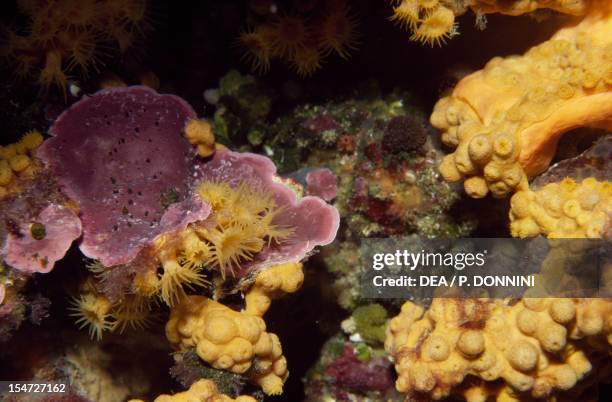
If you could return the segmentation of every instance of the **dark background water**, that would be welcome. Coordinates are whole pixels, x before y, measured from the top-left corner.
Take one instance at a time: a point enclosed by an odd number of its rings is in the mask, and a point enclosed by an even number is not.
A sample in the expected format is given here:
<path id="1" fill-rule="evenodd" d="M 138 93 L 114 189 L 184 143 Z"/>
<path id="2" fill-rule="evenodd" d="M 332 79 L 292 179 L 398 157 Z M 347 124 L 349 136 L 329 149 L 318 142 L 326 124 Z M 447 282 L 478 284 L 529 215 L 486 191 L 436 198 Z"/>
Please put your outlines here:
<path id="1" fill-rule="evenodd" d="M 388 2 L 373 0 L 350 0 L 352 10 L 359 20 L 360 45 L 347 61 L 337 57 L 329 57 L 322 69 L 307 79 L 300 79 L 283 64 L 273 63 L 269 73 L 259 78 L 263 83 L 279 92 L 281 101 L 276 103 L 272 116 L 290 111 L 297 103 L 311 101 L 316 102 L 350 95 L 358 84 L 374 79 L 386 91 L 399 88 L 412 92 L 419 97 L 428 111 L 459 74 L 480 68 L 493 57 L 523 52 L 531 46 L 548 38 L 566 19 L 557 17 L 540 22 L 528 17 L 488 16 L 487 30 L 481 31 L 474 27 L 474 15 L 469 12 L 458 19 L 460 34 L 441 47 L 430 48 L 408 40 L 410 34 L 387 20 L 392 11 Z M 153 1 L 150 8 L 154 31 L 125 58 L 105 58 L 102 71 L 112 71 L 130 81 L 134 70 L 149 69 L 159 76 L 162 91 L 175 93 L 189 101 L 201 116 L 211 115 L 213 108 L 204 101 L 203 91 L 217 86 L 219 78 L 232 68 L 248 73 L 250 68 L 240 61 L 241 53 L 234 45 L 235 38 L 244 27 L 248 8 L 245 1 L 232 0 L 191 3 L 184 1 Z M 266 319 L 270 331 L 279 333 L 291 372 L 282 396 L 267 399 L 273 401 L 297 402 L 303 399 L 302 378 L 318 357 L 320 348 L 326 337 L 336 329 L 345 314 L 322 300 L 322 291 L 315 283 L 326 278 L 307 280 L 305 289 L 274 304 Z M 30 81 L 15 82 L 9 69 L 5 67 L 0 74 L 0 143 L 9 143 L 20 137 L 25 129 L 36 127 L 45 130 L 48 123 L 42 109 L 34 106 L 50 105 L 61 110 L 62 98 L 53 93 L 43 99 L 38 97 L 37 87 Z M 33 286 L 49 290 L 55 302 L 51 315 L 61 316 L 66 306 L 62 300 L 64 285 L 77 275 L 81 259 L 74 251 L 67 260 L 57 266 L 45 281 L 37 281 Z M 0 17 L 4 24 L 24 23 L 17 14 L 14 2 L 2 1 Z M 164 356 L 155 371 L 163 374 L 171 362 Z M 55 318 L 46 328 L 74 324 Z M 92 76 L 90 81 L 80 83 L 85 90 L 93 90 L 96 77 Z M 167 377 L 167 384 L 157 384 L 163 389 L 180 388 Z M 33 105 L 35 111 L 27 114 L 22 110 Z"/>

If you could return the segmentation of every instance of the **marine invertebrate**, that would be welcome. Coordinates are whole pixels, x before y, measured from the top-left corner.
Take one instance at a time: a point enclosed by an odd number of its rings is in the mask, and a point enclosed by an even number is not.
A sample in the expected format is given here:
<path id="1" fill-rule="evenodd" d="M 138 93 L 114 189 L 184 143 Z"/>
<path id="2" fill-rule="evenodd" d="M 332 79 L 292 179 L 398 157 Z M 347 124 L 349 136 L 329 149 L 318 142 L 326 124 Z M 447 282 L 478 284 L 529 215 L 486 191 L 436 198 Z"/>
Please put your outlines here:
<path id="1" fill-rule="evenodd" d="M 338 177 L 329 169 L 323 168 L 321 169 L 316 169 L 307 173 L 305 178 L 306 184 L 306 193 L 310 195 L 316 195 L 327 201 L 332 201 L 338 195 Z"/>
<path id="2" fill-rule="evenodd" d="M 453 11 L 445 7 L 439 7 L 434 10 L 427 13 L 413 33 L 410 39 L 416 41 L 432 46 L 442 44 L 457 34 L 454 18 L 455 18 Z"/>
<path id="3" fill-rule="evenodd" d="M 123 54 L 133 45 L 137 38 L 143 36 L 150 25 L 147 2 L 139 0 L 130 0 L 122 3 L 110 1 L 98 1 L 94 0 L 79 2 L 46 0 L 37 2 L 22 1 L 18 2 L 19 9 L 26 17 L 27 25 L 10 29 L 6 28 L 7 33 L 2 41 L 0 54 L 5 62 L 13 65 L 19 77 L 33 77 L 44 92 L 54 85 L 65 93 L 69 75 L 78 74 L 85 76 L 98 68 L 103 57 L 107 55 L 109 42 L 114 45 L 118 53 Z"/>
<path id="4" fill-rule="evenodd" d="M 73 241 L 81 236 L 81 222 L 75 212 L 65 206 L 54 204 L 49 204 L 35 217 L 30 220 L 25 217 L 7 237 L 0 252 L 5 262 L 20 271 L 31 273 L 38 272 L 45 273 L 50 271 L 53 267 L 55 262 L 62 258 L 69 248 Z"/>
<path id="5" fill-rule="evenodd" d="M 302 18 L 290 15 L 281 15 L 272 23 L 271 30 L 273 34 L 272 46 L 273 52 L 281 57 L 292 58 L 305 47 L 310 35 L 309 29 Z"/>
<path id="6" fill-rule="evenodd" d="M 254 384 L 261 386 L 265 393 L 272 395 L 281 393 L 284 381 L 288 374 L 280 343 L 276 335 L 266 332 L 265 322 L 258 316 L 234 311 L 224 305 L 202 296 L 187 296 L 177 305 L 172 308 L 170 318 L 166 326 L 166 336 L 173 346 L 180 349 L 195 346 L 198 356 L 216 368 L 247 375 Z"/>
<path id="7" fill-rule="evenodd" d="M 188 122 L 185 128 L 185 135 L 189 142 L 197 147 L 197 152 L 200 157 L 208 157 L 214 152 L 215 146 L 215 140 L 211 124 L 205 120 L 193 119 Z"/>
<path id="8" fill-rule="evenodd" d="M 411 31 L 410 40 L 417 41 L 431 46 L 444 44 L 449 39 L 458 34 L 455 20 L 455 16 L 465 11 L 465 5 L 461 2 L 452 2 L 433 0 L 402 0 L 393 8 L 393 15 L 390 19 L 397 22 L 401 26 Z"/>
<path id="9" fill-rule="evenodd" d="M 264 73 L 268 71 L 273 53 L 272 48 L 273 32 L 271 28 L 267 26 L 259 26 L 251 30 L 243 31 L 238 37 L 236 41 L 236 45 L 244 50 L 242 59 L 251 64 L 252 70 L 259 73 Z"/>
<path id="10" fill-rule="evenodd" d="M 542 234 L 550 238 L 602 238 L 609 223 L 609 218 L 612 214 L 612 184 L 608 181 L 600 182 L 593 178 L 588 178 L 578 183 L 567 177 L 559 183 L 550 183 L 535 191 L 529 189 L 518 192 L 512 197 L 510 215 L 512 235 L 516 237 L 533 237 Z"/>
<path id="11" fill-rule="evenodd" d="M 136 294 L 131 295 L 127 294 L 121 302 L 114 304 L 110 313 L 113 321 L 111 331 L 119 331 L 117 332 L 122 333 L 128 328 L 139 330 L 146 328 L 150 323 L 151 318 L 149 302 L 146 298 Z"/>
<path id="12" fill-rule="evenodd" d="M 20 181 L 31 179 L 40 168 L 39 164 L 34 160 L 36 149 L 40 146 L 43 141 L 43 137 L 39 130 L 30 130 L 24 134 L 22 138 L 16 143 L 4 146 L 0 146 L 0 199 L 17 192 L 21 191 Z"/>
<path id="13" fill-rule="evenodd" d="M 196 199 L 189 200 L 187 180 L 191 169 L 188 158 L 196 153 L 182 134 L 187 122 L 196 117 L 191 107 L 178 97 L 158 94 L 146 87 L 128 87 L 103 90 L 74 104 L 59 117 L 49 131 L 52 136 L 38 149 L 38 156 L 57 178 L 63 190 L 80 208 L 80 217 L 83 224 L 83 238 L 79 248 L 87 257 L 99 259 L 105 267 L 128 263 L 159 234 L 184 227 L 191 221 L 206 218 L 209 209 Z"/>
<path id="14" fill-rule="evenodd" d="M 383 150 L 392 154 L 396 154 L 402 152 L 418 151 L 425 143 L 427 139 L 427 133 L 422 121 L 415 116 L 411 115 L 397 116 L 390 119 L 385 128 L 382 143 Z"/>
<path id="15" fill-rule="evenodd" d="M 301 263 L 286 263 L 271 267 L 259 273 L 256 278 L 254 283 L 245 295 L 245 313 L 257 316 L 263 316 L 270 306 L 272 299 L 276 298 L 285 293 L 294 293 L 300 288 L 304 280 L 303 267 Z"/>
<path id="16" fill-rule="evenodd" d="M 249 396 L 239 396 L 234 399 L 226 395 L 219 393 L 217 387 L 213 381 L 205 379 L 201 379 L 191 385 L 187 391 L 177 393 L 173 395 L 161 395 L 155 398 L 154 402 L 180 402 L 199 401 L 222 402 L 256 402 L 256 400 Z M 130 400 L 130 402 L 144 402 L 140 400 Z"/>
<path id="17" fill-rule="evenodd" d="M 321 68 L 323 59 L 333 52 L 346 60 L 349 56 L 349 51 L 355 49 L 357 45 L 357 35 L 356 31 L 357 19 L 351 12 L 346 1 L 335 1 L 328 4 L 324 2 L 314 5 L 315 10 L 310 7 L 300 11 L 299 6 L 290 12 L 281 9 L 272 16 L 267 18 L 257 17 L 260 21 L 255 27 L 244 31 L 237 37 L 237 45 L 244 50 L 243 59 L 250 63 L 254 72 L 265 73 L 269 69 L 271 60 L 276 59 L 286 61 L 296 73 L 303 77 L 309 76 Z"/>
<path id="18" fill-rule="evenodd" d="M 426 395 L 435 401 L 452 394 L 461 395 L 469 401 L 481 401 L 493 396 L 497 400 L 513 400 L 523 398 L 550 398 L 564 391 L 570 390 L 591 373 L 598 362 L 597 353 L 610 349 L 611 305 L 607 299 L 523 299 L 514 305 L 503 300 L 471 299 L 435 299 L 427 311 L 412 302 L 406 302 L 398 316 L 392 319 L 388 327 L 385 348 L 394 357 L 398 378 L 395 388 L 409 396 Z M 580 339 L 590 337 L 594 342 L 580 343 Z M 467 376 L 474 376 L 478 381 L 465 381 Z M 501 387 L 494 380 L 503 380 Z"/>
<path id="19" fill-rule="evenodd" d="M 80 329 L 87 327 L 90 337 L 99 340 L 102 338 L 102 333 L 112 329 L 111 314 L 110 316 L 111 303 L 103 296 L 96 295 L 92 293 L 86 293 L 73 299 L 69 310 L 73 312 L 70 315 L 76 318 L 76 322 Z"/>
<path id="20" fill-rule="evenodd" d="M 299 76 L 306 77 L 311 75 L 321 67 L 323 56 L 317 48 L 311 46 L 307 46 L 299 49 L 291 58 L 291 66 Z"/>
<path id="21" fill-rule="evenodd" d="M 231 272 L 243 262 L 251 260 L 255 254 L 261 252 L 265 243 L 271 245 L 273 241 L 278 244 L 290 237 L 293 231 L 292 227 L 275 225 L 273 222 L 282 210 L 277 206 L 272 194 L 261 189 L 257 189 L 245 182 L 238 183 L 235 189 L 226 183 L 204 181 L 198 185 L 196 191 L 202 200 L 212 205 L 212 211 L 216 226 L 212 228 L 201 228 L 197 232 L 204 243 L 203 247 L 209 250 L 209 256 L 201 265 L 208 265 L 217 266 L 222 273 Z"/>
<path id="22" fill-rule="evenodd" d="M 274 265 L 299 261 L 317 246 L 329 244 L 335 236 L 339 223 L 338 211 L 318 197 L 307 196 L 298 199 L 295 193 L 276 176 L 276 168 L 269 158 L 253 154 L 242 154 L 218 149 L 211 160 L 197 164 L 193 181 L 198 184 L 196 188 L 199 196 L 212 206 L 212 212 L 205 222 L 196 231 L 201 240 L 206 242 L 210 247 L 212 267 L 222 268 L 220 272 L 230 269 L 234 278 L 243 279 L 249 274 Z"/>
<path id="23" fill-rule="evenodd" d="M 592 12 L 578 24 L 561 29 L 549 40 L 532 48 L 523 55 L 506 58 L 494 58 L 485 67 L 461 80 L 449 97 L 442 98 L 437 104 L 431 116 L 431 124 L 442 131 L 442 141 L 456 150 L 445 157 L 440 166 L 440 172 L 447 181 L 457 181 L 464 179 L 464 188 L 471 197 L 480 198 L 490 193 L 496 197 L 502 197 L 515 191 L 527 189 L 527 179 L 543 172 L 548 166 L 555 153 L 558 140 L 562 134 L 574 128 L 592 126 L 611 129 L 610 83 L 606 81 L 606 73 L 612 66 L 606 55 L 611 44 L 609 32 L 612 28 L 611 10 L 608 3 L 597 3 Z"/>
<path id="24" fill-rule="evenodd" d="M 511 0 L 507 1 L 491 0 L 462 0 L 458 1 L 440 0 L 400 0 L 393 2 L 393 14 L 390 19 L 411 32 L 410 40 L 417 41 L 431 46 L 444 44 L 447 40 L 458 34 L 458 30 L 455 18 L 463 14 L 470 8 L 477 16 L 477 21 L 487 14 L 498 13 L 509 15 L 519 15 L 529 13 L 541 9 L 551 9 L 563 13 L 574 15 L 584 15 L 590 7 L 597 7 L 585 0 L 568 1 L 560 0 L 539 0 L 533 1 Z"/>
<path id="25" fill-rule="evenodd" d="M 357 35 L 357 28 L 358 22 L 356 17 L 352 15 L 346 1 L 336 1 L 331 3 L 319 22 L 316 31 L 318 45 L 324 55 L 334 52 L 344 59 L 349 59 L 349 50 L 355 50 L 358 44 Z"/>

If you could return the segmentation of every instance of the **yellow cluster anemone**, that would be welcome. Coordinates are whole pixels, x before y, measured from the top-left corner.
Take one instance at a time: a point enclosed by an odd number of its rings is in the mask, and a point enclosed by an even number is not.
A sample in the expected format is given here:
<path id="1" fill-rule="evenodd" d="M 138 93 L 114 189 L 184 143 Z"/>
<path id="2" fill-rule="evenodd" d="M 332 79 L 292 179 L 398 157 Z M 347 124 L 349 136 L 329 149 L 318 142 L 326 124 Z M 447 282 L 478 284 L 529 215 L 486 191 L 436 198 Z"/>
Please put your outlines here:
<path id="1" fill-rule="evenodd" d="M 412 33 L 410 40 L 417 41 L 431 46 L 444 44 L 447 40 L 458 34 L 455 18 L 457 12 L 453 7 L 455 6 L 443 1 L 433 0 L 401 0 L 394 8 L 391 20 L 395 21 L 402 27 L 411 31 Z"/>
<path id="2" fill-rule="evenodd" d="M 5 34 L 0 47 L 0 56 L 13 67 L 16 74 L 22 78 L 32 78 L 45 92 L 52 86 L 57 86 L 65 93 L 69 75 L 76 74 L 86 76 L 100 65 L 100 58 L 107 55 L 108 50 L 104 50 L 104 43 L 114 43 L 119 52 L 125 53 L 147 29 L 150 23 L 148 16 L 147 2 L 142 0 L 112 1 L 88 0 L 75 2 L 71 0 L 44 0 L 40 1 L 20 0 L 17 4 L 20 12 L 27 16 L 27 27 L 5 28 Z"/>
<path id="3" fill-rule="evenodd" d="M 255 28 L 241 32 L 236 41 L 236 45 L 243 50 L 242 59 L 251 65 L 252 70 L 258 73 L 264 73 L 269 70 L 271 61 L 273 57 L 272 42 L 274 37 L 274 33 L 271 27 L 266 25 L 261 25 Z"/>
<path id="4" fill-rule="evenodd" d="M 87 327 L 89 334 L 92 339 L 101 340 L 103 332 L 111 330 L 113 326 L 111 320 L 110 309 L 111 311 L 111 304 L 107 298 L 103 296 L 89 292 L 80 295 L 72 299 L 69 307 L 70 315 L 76 318 L 76 323 L 80 329 Z"/>
<path id="5" fill-rule="evenodd" d="M 308 77 L 321 68 L 324 58 L 333 53 L 345 59 L 349 57 L 350 50 L 355 50 L 357 43 L 357 20 L 352 14 L 346 1 L 335 1 L 320 6 L 321 10 L 314 16 L 299 13 L 295 14 L 281 13 L 273 18 L 243 32 L 237 37 L 237 44 L 244 53 L 243 58 L 250 63 L 254 71 L 264 73 L 269 69 L 271 60 L 276 59 L 286 61 L 299 76 Z"/>
<path id="6" fill-rule="evenodd" d="M 551 238 L 601 238 L 610 224 L 609 219 L 612 214 L 612 184 L 608 181 L 600 182 L 593 178 L 588 178 L 579 183 L 567 178 L 558 183 L 551 183 L 536 191 L 528 190 L 519 191 L 512 197 L 510 214 L 512 235 L 516 237 L 534 237 L 541 234 Z"/>
<path id="7" fill-rule="evenodd" d="M 467 299 L 434 299 L 428 311 L 411 302 L 405 302 L 399 315 L 392 319 L 387 329 L 385 348 L 394 359 L 398 377 L 396 384 L 397 390 L 410 396 L 428 397 L 432 400 L 439 400 L 451 395 L 460 395 L 470 402 L 481 402 L 486 400 L 513 401 L 534 399 L 551 400 L 561 392 L 572 390 L 588 375 L 596 371 L 597 355 L 606 355 L 612 348 L 612 304 L 609 299 L 533 299 L 527 298 L 513 304 L 503 300 Z"/>
<path id="8" fill-rule="evenodd" d="M 561 0 L 535 0 L 531 1 L 517 0 L 470 0 L 462 1 L 440 0 L 399 0 L 393 2 L 393 14 L 390 19 L 411 32 L 410 40 L 431 46 L 444 44 L 447 40 L 458 34 L 458 29 L 455 17 L 462 15 L 470 8 L 479 16 L 494 13 L 499 13 L 509 15 L 519 15 L 529 13 L 542 8 L 551 9 L 563 13 L 574 15 L 584 15 L 588 9 L 588 0 L 577 0 L 573 1 Z"/>
<path id="9" fill-rule="evenodd" d="M 43 143 L 43 135 L 37 130 L 31 130 L 24 135 L 18 142 L 5 146 L 0 146 L 0 199 L 11 193 L 19 192 L 20 188 L 19 181 L 33 178 L 36 172 L 40 170 L 40 165 L 34 157 L 35 150 Z"/>
<path id="10" fill-rule="evenodd" d="M 288 238 L 293 232 L 292 228 L 278 225 L 274 223 L 275 217 L 282 211 L 282 207 L 277 206 L 272 193 L 265 190 L 256 188 L 250 184 L 242 182 L 233 187 L 227 183 L 218 181 L 204 181 L 197 186 L 197 193 L 201 199 L 212 206 L 211 219 L 214 224 L 197 226 L 195 230 L 199 240 L 192 238 L 194 246 L 209 250 L 209 256 L 203 264 L 207 266 L 219 269 L 223 276 L 227 272 L 231 272 L 241 263 L 251 260 L 253 256 L 262 250 L 264 246 L 274 243 L 279 243 Z M 189 259 L 190 250 L 185 249 L 185 257 Z"/>
<path id="11" fill-rule="evenodd" d="M 156 275 L 149 270 L 139 273 L 134 280 L 134 286 L 137 292 L 144 296 L 158 295 L 167 305 L 172 306 L 186 294 L 186 290 L 207 285 L 206 270 L 219 273 L 224 280 L 227 274 L 233 275 L 235 270 L 243 264 L 249 261 L 266 246 L 283 242 L 293 234 L 293 228 L 279 225 L 273 222 L 283 208 L 277 206 L 272 193 L 256 188 L 251 184 L 240 182 L 233 187 L 227 183 L 219 181 L 205 181 L 196 186 L 196 192 L 201 200 L 211 205 L 211 214 L 205 221 L 193 223 L 179 233 L 171 233 L 160 236 L 154 240 L 153 253 L 163 269 Z"/>
<path id="12" fill-rule="evenodd" d="M 527 179 L 545 171 L 554 157 L 560 135 L 579 127 L 592 127 L 612 129 L 612 81 L 609 77 L 612 70 L 612 60 L 609 56 L 612 45 L 612 5 L 601 5 L 600 9 L 584 18 L 580 23 L 560 30 L 549 40 L 532 48 L 521 56 L 495 57 L 482 69 L 462 79 L 450 95 L 439 100 L 430 118 L 431 124 L 442 132 L 442 142 L 456 150 L 444 158 L 439 170 L 446 181 L 464 180 L 464 188 L 470 197 L 481 198 L 490 193 L 495 197 L 503 197 L 518 190 L 527 190 Z"/>
<path id="13" fill-rule="evenodd" d="M 179 234 L 171 233 L 163 235 L 155 239 L 154 243 L 157 258 L 161 264 L 162 270 L 157 276 L 145 273 L 141 274 L 136 278 L 137 286 L 145 294 L 157 294 L 170 307 L 186 294 L 186 290 L 204 286 L 208 283 L 203 272 L 205 262 L 211 258 L 211 254 L 199 240 L 193 228 L 189 227 Z"/>
<path id="14" fill-rule="evenodd" d="M 187 391 L 177 393 L 173 395 L 164 394 L 157 397 L 153 402 L 193 402 L 197 401 L 216 402 L 256 402 L 255 398 L 248 396 L 239 396 L 234 399 L 226 395 L 219 392 L 216 385 L 213 381 L 206 379 L 200 379 L 192 384 Z M 141 400 L 133 399 L 128 402 L 144 402 Z"/>
<path id="15" fill-rule="evenodd" d="M 78 295 L 71 299 L 69 308 L 70 316 L 76 318 L 76 323 L 80 329 L 87 327 L 91 338 L 100 341 L 105 332 L 115 332 L 122 333 L 128 328 L 139 330 L 146 328 L 150 322 L 150 308 L 148 299 L 135 294 L 125 295 L 120 301 L 113 303 L 96 289 L 95 281 L 90 279 L 84 282 Z"/>
<path id="16" fill-rule="evenodd" d="M 215 139 L 211 124 L 205 120 L 199 119 L 192 119 L 187 124 L 185 128 L 185 136 L 191 144 L 197 147 L 198 155 L 203 158 L 211 156 L 215 149 Z"/>
<path id="17" fill-rule="evenodd" d="M 283 385 L 288 375 L 287 366 L 278 337 L 274 334 L 266 332 L 266 325 L 261 317 L 243 312 L 237 312 L 222 304 L 202 296 L 187 296 L 172 308 L 170 318 L 166 326 L 166 335 L 171 345 L 180 350 L 194 346 L 199 357 L 216 369 L 226 370 L 238 374 L 244 374 L 256 385 L 260 386 L 267 395 L 276 395 L 282 393 Z"/>

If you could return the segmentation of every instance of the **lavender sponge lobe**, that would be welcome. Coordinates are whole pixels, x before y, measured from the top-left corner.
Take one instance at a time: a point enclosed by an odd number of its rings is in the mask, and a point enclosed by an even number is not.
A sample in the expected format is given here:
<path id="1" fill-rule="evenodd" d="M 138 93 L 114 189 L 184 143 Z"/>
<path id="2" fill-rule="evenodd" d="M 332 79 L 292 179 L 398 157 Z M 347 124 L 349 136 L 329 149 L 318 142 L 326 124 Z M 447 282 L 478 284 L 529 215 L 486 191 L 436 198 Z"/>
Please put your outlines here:
<path id="1" fill-rule="evenodd" d="M 180 98 L 170 95 L 161 95 L 146 87 L 137 86 L 103 90 L 78 102 L 61 114 L 50 130 L 52 137 L 40 147 L 38 155 L 58 178 L 64 192 L 80 206 L 84 234 L 81 249 L 92 257 L 100 258 L 112 251 L 115 256 L 106 258 L 107 262 L 123 262 L 132 257 L 133 251 L 158 234 L 160 221 L 170 198 L 173 202 L 185 199 L 195 151 L 183 136 L 184 125 L 197 114 Z"/>

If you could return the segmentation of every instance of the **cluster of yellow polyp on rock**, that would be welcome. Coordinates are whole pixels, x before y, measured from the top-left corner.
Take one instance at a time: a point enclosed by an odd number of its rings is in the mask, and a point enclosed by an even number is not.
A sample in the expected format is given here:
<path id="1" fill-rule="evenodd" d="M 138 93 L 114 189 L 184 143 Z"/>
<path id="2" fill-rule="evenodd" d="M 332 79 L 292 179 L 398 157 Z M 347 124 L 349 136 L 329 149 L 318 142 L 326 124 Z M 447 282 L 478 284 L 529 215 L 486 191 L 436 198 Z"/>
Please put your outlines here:
<path id="1" fill-rule="evenodd" d="M 584 14 L 588 8 L 588 0 L 502 0 L 466 0 L 462 1 L 452 0 L 401 0 L 395 2 L 391 19 L 395 21 L 412 32 L 411 40 L 430 45 L 441 45 L 448 39 L 459 34 L 455 17 L 464 13 L 470 8 L 478 15 L 497 13 L 512 15 L 518 15 L 528 13 L 543 8 L 551 9 L 563 13 L 578 15 Z"/>
<path id="2" fill-rule="evenodd" d="M 606 352 L 612 350 L 612 304 L 603 299 L 526 299 L 512 305 L 504 300 L 465 299 L 434 299 L 428 311 L 411 302 L 405 303 L 399 315 L 391 320 L 387 330 L 385 349 L 394 359 L 398 377 L 395 387 L 402 393 L 438 400 L 450 395 L 461 395 L 469 402 L 483 402 L 491 397 L 498 401 L 516 401 L 538 398 L 549 401 L 557 392 L 571 389 L 594 368 L 588 352 L 600 347 L 598 353 L 605 356 Z M 472 379 L 464 381 L 468 375 Z"/>
<path id="3" fill-rule="evenodd" d="M 612 130 L 612 3 L 601 2 L 577 25 L 561 29 L 549 40 L 532 48 L 524 55 L 492 59 L 484 68 L 462 79 L 450 95 L 439 100 L 430 119 L 433 126 L 442 131 L 442 141 L 456 150 L 446 156 L 440 166 L 440 172 L 447 181 L 464 180 L 464 188 L 471 197 L 480 198 L 490 193 L 496 197 L 503 197 L 517 190 L 527 190 L 527 179 L 546 170 L 556 151 L 557 142 L 562 134 L 574 128 L 589 126 Z"/>
<path id="4" fill-rule="evenodd" d="M 166 326 L 166 335 L 171 344 L 180 349 L 195 347 L 198 356 L 214 368 L 247 375 L 254 384 L 259 385 L 266 394 L 273 395 L 282 393 L 283 384 L 288 375 L 287 366 L 278 337 L 274 334 L 266 332 L 266 325 L 261 317 L 269 306 L 271 298 L 275 297 L 281 292 L 294 292 L 300 287 L 303 280 L 302 265 L 298 263 L 277 265 L 259 274 L 251 290 L 247 293 L 245 311 L 239 312 L 203 296 L 185 296 L 177 306 L 172 308 L 170 319 Z"/>
<path id="5" fill-rule="evenodd" d="M 23 178 L 27 179 L 32 178 L 36 171 L 36 164 L 33 159 L 35 150 L 43 141 L 43 137 L 41 133 L 35 130 L 32 130 L 24 135 L 22 139 L 16 143 L 5 146 L 0 146 L 0 199 L 11 193 L 19 192 L 18 178 Z"/>
<path id="6" fill-rule="evenodd" d="M 567 178 L 558 183 L 551 183 L 536 191 L 527 189 L 518 192 L 512 197 L 510 214 L 511 224 L 511 232 L 514 237 L 532 237 L 542 234 L 550 238 L 601 238 L 609 225 L 608 217 L 612 215 L 612 182 L 600 182 L 593 178 L 588 178 L 579 183 Z"/>
<path id="7" fill-rule="evenodd" d="M 192 384 L 189 390 L 172 395 L 159 395 L 153 402 L 192 402 L 196 401 L 209 402 L 256 402 L 256 400 L 249 396 L 239 396 L 234 399 L 226 395 L 219 393 L 214 382 L 210 380 L 202 379 Z M 131 400 L 128 402 L 144 402 L 141 400 Z"/>

